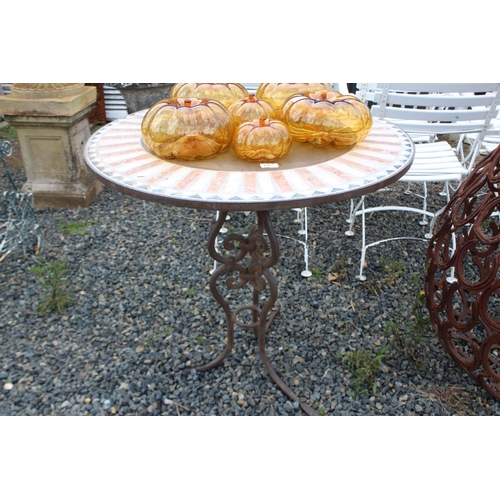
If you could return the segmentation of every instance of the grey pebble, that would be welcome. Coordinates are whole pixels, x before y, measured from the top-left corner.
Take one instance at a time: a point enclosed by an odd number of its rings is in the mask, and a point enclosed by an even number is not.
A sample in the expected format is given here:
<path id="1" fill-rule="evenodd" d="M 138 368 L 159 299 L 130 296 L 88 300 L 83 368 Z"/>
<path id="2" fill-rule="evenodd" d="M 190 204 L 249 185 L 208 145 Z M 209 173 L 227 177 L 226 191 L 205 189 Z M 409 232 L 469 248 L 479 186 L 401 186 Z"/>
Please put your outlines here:
<path id="1" fill-rule="evenodd" d="M 253 332 L 236 326 L 234 350 L 220 366 L 200 373 L 194 367 L 211 361 L 225 348 L 225 316 L 209 290 L 210 271 L 214 265 L 205 245 L 216 215 L 209 210 L 179 209 L 127 197 L 105 187 L 87 209 L 37 209 L 38 222 L 43 230 L 41 260 L 68 262 L 68 289 L 74 301 L 64 313 L 37 314 L 36 308 L 43 291 L 36 276 L 29 270 L 34 258 L 19 251 L 3 259 L 0 269 L 1 292 L 0 299 L 0 380 L 14 384 L 11 390 L 0 390 L 0 415 L 168 415 L 261 415 L 302 416 L 298 402 L 291 401 L 271 380 L 264 367 Z M 421 343 L 413 346 L 415 358 L 423 363 L 422 370 L 385 330 L 390 320 L 396 321 L 406 343 L 411 340 L 413 298 L 421 291 L 426 246 L 415 242 L 401 242 L 369 248 L 366 283 L 357 281 L 360 235 L 344 236 L 349 201 L 309 209 L 309 268 L 323 271 L 323 276 L 304 279 L 302 246 L 280 237 L 280 258 L 273 271 L 278 281 L 278 313 L 266 337 L 266 350 L 276 371 L 303 402 L 326 415 L 500 415 L 500 405 L 462 373 L 440 345 L 431 327 L 425 330 Z M 376 392 L 371 385 L 357 392 L 355 372 L 349 364 L 350 356 L 364 352 L 371 356 L 391 341 L 391 347 L 384 356 L 382 368 L 375 372 Z M 284 210 L 271 212 L 276 233 L 294 237 L 298 230 L 292 210 Z M 75 233 L 62 234 L 56 223 L 58 217 L 68 221 L 93 221 L 83 237 Z M 454 390 L 458 385 L 466 396 L 461 405 L 450 406 L 445 399 L 436 399 L 436 388 Z M 251 225 L 254 215 L 237 212 L 225 224 L 231 232 Z M 387 258 L 405 262 L 404 274 L 390 280 L 381 262 Z M 399 230 L 401 221 L 393 215 L 384 219 L 378 231 Z M 251 297 L 250 288 L 232 292 L 219 283 L 222 295 Z M 432 191 L 431 198 L 442 204 L 442 198 Z M 423 230 L 416 221 L 413 226 L 415 232 Z"/>

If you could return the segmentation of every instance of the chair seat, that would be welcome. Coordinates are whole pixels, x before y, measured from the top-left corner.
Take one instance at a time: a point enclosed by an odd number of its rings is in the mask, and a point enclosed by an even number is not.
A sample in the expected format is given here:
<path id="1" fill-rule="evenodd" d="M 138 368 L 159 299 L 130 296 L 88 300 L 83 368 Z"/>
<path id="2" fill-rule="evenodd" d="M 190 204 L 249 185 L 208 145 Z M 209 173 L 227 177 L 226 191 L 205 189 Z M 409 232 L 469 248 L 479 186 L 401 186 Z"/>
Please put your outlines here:
<path id="1" fill-rule="evenodd" d="M 435 136 L 434 135 L 426 134 L 420 134 L 414 133 L 416 134 L 411 133 L 413 134 L 409 134 L 414 143 L 429 142 L 431 142 L 435 140 Z"/>
<path id="2" fill-rule="evenodd" d="M 483 140 L 481 147 L 481 154 L 488 154 L 497 148 L 500 144 L 500 126 L 491 130 L 491 132 L 487 133 Z M 466 134 L 466 138 L 470 141 L 473 142 L 478 134 Z"/>
<path id="3" fill-rule="evenodd" d="M 500 118 L 496 118 L 492 119 L 490 125 L 481 145 L 480 152 L 482 155 L 490 153 L 498 147 L 500 143 Z M 465 134 L 466 139 L 472 144 L 477 138 L 477 134 L 471 133 L 469 134 Z M 497 107 L 497 117 L 500 113 L 500 107 Z"/>
<path id="4" fill-rule="evenodd" d="M 458 159 L 454 150 L 448 142 L 444 141 L 438 141 L 440 142 L 415 144 L 415 158 L 413 163 L 409 170 L 400 180 L 404 182 L 431 182 L 437 179 L 442 182 L 447 181 L 459 181 L 467 175 L 467 171 Z"/>
<path id="5" fill-rule="evenodd" d="M 500 135 L 496 137 L 496 138 L 492 137 L 488 140 L 484 140 L 482 146 L 481 151 L 483 154 L 487 154 L 493 152 L 500 144 Z"/>

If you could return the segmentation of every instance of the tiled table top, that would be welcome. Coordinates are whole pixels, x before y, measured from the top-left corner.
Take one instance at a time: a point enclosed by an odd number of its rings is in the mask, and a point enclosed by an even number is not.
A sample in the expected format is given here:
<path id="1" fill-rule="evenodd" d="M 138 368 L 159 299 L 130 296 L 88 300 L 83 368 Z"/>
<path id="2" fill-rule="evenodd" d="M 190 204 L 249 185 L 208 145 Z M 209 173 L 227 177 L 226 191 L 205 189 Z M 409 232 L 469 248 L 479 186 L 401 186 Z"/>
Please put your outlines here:
<path id="1" fill-rule="evenodd" d="M 219 210 L 266 210 L 312 206 L 355 197 L 374 191 L 395 181 L 404 174 L 413 161 L 414 147 L 408 136 L 397 127 L 387 122 L 374 118 L 371 132 L 365 139 L 351 148 L 338 149 L 294 142 L 291 151 L 283 158 L 276 161 L 272 168 L 264 168 L 257 162 L 246 161 L 237 157 L 231 149 L 212 158 L 198 161 L 163 160 L 148 152 L 141 140 L 141 123 L 146 109 L 112 122 L 99 130 L 90 138 L 85 147 L 85 160 L 96 176 L 104 183 L 122 192 L 141 198 L 172 205 Z"/>

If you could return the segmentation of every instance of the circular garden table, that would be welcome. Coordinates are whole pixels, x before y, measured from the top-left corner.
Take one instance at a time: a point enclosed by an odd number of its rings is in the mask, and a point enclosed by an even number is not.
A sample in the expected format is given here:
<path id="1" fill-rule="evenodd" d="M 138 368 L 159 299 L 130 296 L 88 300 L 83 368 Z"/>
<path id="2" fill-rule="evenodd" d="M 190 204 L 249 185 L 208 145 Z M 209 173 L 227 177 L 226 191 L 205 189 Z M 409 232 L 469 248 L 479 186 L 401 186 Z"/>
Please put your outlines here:
<path id="1" fill-rule="evenodd" d="M 288 155 L 272 163 L 263 164 L 238 158 L 232 149 L 211 158 L 197 161 L 163 160 L 150 153 L 141 141 L 141 125 L 146 109 L 104 126 L 91 136 L 86 145 L 84 154 L 86 162 L 95 176 L 104 184 L 125 194 L 146 200 L 183 207 L 211 210 L 218 213 L 213 229 L 208 236 L 208 252 L 219 264 L 210 277 L 210 290 L 226 315 L 227 329 L 227 343 L 225 349 L 210 363 L 195 368 L 200 371 L 211 369 L 222 363 L 233 348 L 235 325 L 252 329 L 258 341 L 259 353 L 271 378 L 290 399 L 297 402 L 306 414 L 315 414 L 314 410 L 299 398 L 282 380 L 271 365 L 265 349 L 265 338 L 277 310 L 272 310 L 278 295 L 278 287 L 271 269 L 279 260 L 279 247 L 270 214 L 273 210 L 310 207 L 353 198 L 373 192 L 398 180 L 411 166 L 414 155 L 414 143 L 402 130 L 388 122 L 374 118 L 372 128 L 368 136 L 355 146 L 339 149 L 294 142 Z M 219 252 L 218 238 L 229 211 L 256 211 L 257 223 L 248 234 L 226 234 L 223 241 L 224 253 Z M 252 292 L 252 301 L 232 308 L 220 293 L 218 281 L 222 281 L 228 289 L 239 289 L 248 284 Z M 244 312 L 252 319 L 244 320 L 240 319 Z"/>

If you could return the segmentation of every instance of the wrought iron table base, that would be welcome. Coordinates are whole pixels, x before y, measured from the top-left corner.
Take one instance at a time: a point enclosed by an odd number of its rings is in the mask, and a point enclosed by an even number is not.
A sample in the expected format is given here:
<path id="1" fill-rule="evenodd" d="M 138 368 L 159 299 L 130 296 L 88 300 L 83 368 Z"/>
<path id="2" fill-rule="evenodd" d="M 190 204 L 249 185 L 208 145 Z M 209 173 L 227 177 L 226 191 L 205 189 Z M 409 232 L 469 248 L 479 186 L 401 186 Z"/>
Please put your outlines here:
<path id="1" fill-rule="evenodd" d="M 257 225 L 252 228 L 247 236 L 233 233 L 225 235 L 222 248 L 231 253 L 224 255 L 218 252 L 217 238 L 226 219 L 227 212 L 221 211 L 209 236 L 208 246 L 211 257 L 220 264 L 212 274 L 210 280 L 210 291 L 222 308 L 226 316 L 227 328 L 227 343 L 225 348 L 214 360 L 206 364 L 194 368 L 199 371 L 205 371 L 220 365 L 232 350 L 234 343 L 234 333 L 235 325 L 245 328 L 252 329 L 258 341 L 259 352 L 265 367 L 274 383 L 279 387 L 281 391 L 293 401 L 298 402 L 300 408 L 308 415 L 316 415 L 315 411 L 308 405 L 300 400 L 296 394 L 284 383 L 272 366 L 265 350 L 265 340 L 266 334 L 278 311 L 272 309 L 276 301 L 278 293 L 276 280 L 270 269 L 279 261 L 279 247 L 277 238 L 273 228 L 269 211 L 257 211 Z M 235 290 L 240 289 L 249 284 L 253 287 L 253 295 L 252 304 L 240 306 L 233 310 L 219 291 L 217 281 L 219 277 L 226 275 L 225 284 L 229 289 Z M 251 322 L 243 322 L 238 319 L 238 315 L 244 311 L 251 311 Z M 261 307 L 260 303 L 261 292 L 269 288 L 269 297 Z M 242 263 L 248 256 L 248 264 Z M 264 234 L 269 238 L 268 246 Z"/>

